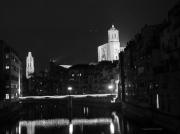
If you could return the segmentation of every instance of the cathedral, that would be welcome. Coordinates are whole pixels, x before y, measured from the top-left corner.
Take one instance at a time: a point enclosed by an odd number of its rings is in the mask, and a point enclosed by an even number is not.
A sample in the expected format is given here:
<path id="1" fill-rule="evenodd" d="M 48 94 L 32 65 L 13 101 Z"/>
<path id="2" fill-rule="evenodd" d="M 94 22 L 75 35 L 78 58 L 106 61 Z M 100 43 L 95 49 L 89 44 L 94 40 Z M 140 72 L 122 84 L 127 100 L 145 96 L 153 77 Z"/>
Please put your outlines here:
<path id="1" fill-rule="evenodd" d="M 105 61 L 112 61 L 112 62 L 116 60 L 119 60 L 119 53 L 124 50 L 124 47 L 120 47 L 119 36 L 119 32 L 114 26 L 113 24 L 112 26 L 108 31 L 108 43 L 102 45 L 98 47 L 98 62 Z"/>

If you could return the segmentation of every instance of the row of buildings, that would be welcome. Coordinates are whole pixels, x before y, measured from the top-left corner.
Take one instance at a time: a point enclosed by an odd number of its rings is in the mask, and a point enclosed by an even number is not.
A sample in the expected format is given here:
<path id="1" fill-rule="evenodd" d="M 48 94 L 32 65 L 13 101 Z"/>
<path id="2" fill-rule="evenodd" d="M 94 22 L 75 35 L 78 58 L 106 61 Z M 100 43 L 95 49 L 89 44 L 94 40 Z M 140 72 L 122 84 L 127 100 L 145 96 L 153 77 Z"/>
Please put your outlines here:
<path id="1" fill-rule="evenodd" d="M 26 91 L 25 95 L 65 95 L 69 94 L 68 87 L 72 87 L 71 95 L 72 94 L 92 94 L 111 93 L 117 93 L 118 91 L 118 86 L 119 76 L 117 70 L 118 72 L 118 61 L 114 62 L 104 61 L 99 63 L 93 64 L 80 64 L 74 65 L 68 68 L 65 68 L 61 66 L 57 63 L 53 61 L 49 61 L 49 67 L 47 70 L 39 72 L 40 73 L 34 73 L 34 74 L 29 80 L 31 83 L 31 89 L 28 91 Z"/>
<path id="2" fill-rule="evenodd" d="M 108 43 L 105 44 L 98 47 L 98 59 L 99 63 L 93 64 L 86 64 L 82 65 L 82 64 L 75 65 L 69 68 L 65 68 L 65 66 L 61 66 L 56 63 L 54 59 L 49 62 L 49 67 L 44 71 L 34 73 L 34 59 L 31 52 L 28 52 L 28 55 L 26 59 L 26 68 L 24 69 L 26 74 L 22 76 L 22 61 L 15 50 L 9 46 L 7 44 L 5 41 L 1 41 L 0 43 L 1 64 L 0 70 L 1 76 L 1 87 L 2 91 L 1 96 L 1 100 L 18 99 L 18 97 L 22 95 L 26 96 L 31 95 L 59 95 L 68 94 L 67 89 L 68 85 L 73 87 L 73 94 L 98 93 L 112 93 L 118 91 L 118 83 L 119 79 L 117 69 L 119 56 L 118 53 L 124 49 L 124 47 L 120 47 L 119 37 L 119 33 L 117 29 L 113 25 L 108 31 Z M 22 91 L 22 84 L 24 89 Z M 111 89 L 108 88 L 110 85 Z"/>
<path id="3" fill-rule="evenodd" d="M 160 122 L 168 127 L 172 128 L 176 130 L 179 128 L 179 123 L 180 109 L 179 105 L 180 99 L 180 89 L 179 91 L 180 83 L 180 2 L 169 11 L 168 15 L 168 19 L 162 23 L 157 25 L 146 25 L 142 28 L 140 33 L 135 36 L 132 40 L 128 42 L 127 46 L 124 51 L 120 53 L 120 71 L 121 81 L 120 79 L 121 95 L 122 101 L 123 101 L 127 110 L 136 112 L 137 115 L 153 118 L 156 122 Z"/>

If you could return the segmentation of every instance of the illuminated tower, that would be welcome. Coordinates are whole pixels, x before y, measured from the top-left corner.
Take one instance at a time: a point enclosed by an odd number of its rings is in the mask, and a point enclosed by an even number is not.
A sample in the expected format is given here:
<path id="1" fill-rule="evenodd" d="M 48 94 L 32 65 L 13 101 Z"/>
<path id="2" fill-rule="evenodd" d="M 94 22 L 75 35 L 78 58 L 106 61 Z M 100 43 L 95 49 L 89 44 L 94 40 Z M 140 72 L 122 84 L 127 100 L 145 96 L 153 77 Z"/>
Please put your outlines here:
<path id="1" fill-rule="evenodd" d="M 119 33 L 118 31 L 114 26 L 113 24 L 112 26 L 108 31 L 108 45 L 107 43 L 108 47 L 108 61 L 110 61 L 119 60 L 120 46 L 119 37 Z"/>
<path id="2" fill-rule="evenodd" d="M 32 53 L 30 52 L 28 52 L 28 55 L 26 59 L 26 77 L 27 79 L 31 78 L 31 74 L 35 73 L 34 72 L 34 60 L 32 56 Z"/>
<path id="3" fill-rule="evenodd" d="M 114 26 L 113 24 L 112 26 L 108 31 L 108 42 L 119 42 L 119 32 L 118 31 Z"/>
<path id="4" fill-rule="evenodd" d="M 105 44 L 98 47 L 98 62 L 105 61 L 112 61 L 119 60 L 119 55 L 120 51 L 123 51 L 124 49 L 124 47 L 120 47 L 119 36 L 119 32 L 114 26 L 113 24 L 112 26 L 108 31 L 108 43 Z"/>

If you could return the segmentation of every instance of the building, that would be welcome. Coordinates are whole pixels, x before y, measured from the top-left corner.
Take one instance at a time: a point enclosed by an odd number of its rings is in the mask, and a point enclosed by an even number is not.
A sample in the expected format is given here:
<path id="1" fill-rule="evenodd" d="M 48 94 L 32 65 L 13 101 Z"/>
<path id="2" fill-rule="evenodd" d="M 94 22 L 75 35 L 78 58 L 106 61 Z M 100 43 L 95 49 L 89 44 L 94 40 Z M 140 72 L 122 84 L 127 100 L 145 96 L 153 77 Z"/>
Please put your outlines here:
<path id="1" fill-rule="evenodd" d="M 72 93 L 75 94 L 93 94 L 112 93 L 117 93 L 118 89 L 118 82 L 119 78 L 118 77 L 118 73 L 117 62 L 103 61 L 104 62 L 99 62 L 99 63 L 95 65 L 81 64 L 75 65 L 68 69 L 68 77 L 69 77 L 68 81 L 67 86 L 72 86 L 73 90 Z"/>
<path id="2" fill-rule="evenodd" d="M 14 49 L 9 46 L 8 46 L 6 42 L 2 40 L 0 40 L 0 63 L 1 61 L 0 70 L 0 100 L 9 100 L 18 99 L 18 97 L 22 95 L 22 62 L 17 53 Z"/>
<path id="3" fill-rule="evenodd" d="M 128 42 L 127 46 L 124 51 L 121 55 L 123 55 L 119 63 L 120 63 L 121 77 L 120 85 L 121 93 L 124 97 L 123 101 L 126 108 L 124 111 L 127 113 L 135 114 L 137 116 L 145 118 L 150 119 L 154 122 L 170 129 L 176 132 L 180 132 L 179 120 L 180 110 L 179 106 L 180 98 L 179 99 L 180 93 L 179 89 L 180 85 L 180 35 L 179 37 L 180 29 L 180 3 L 178 3 L 168 12 L 168 19 L 162 23 L 157 25 L 147 25 L 141 29 L 140 33 L 136 35 L 134 39 Z"/>
<path id="4" fill-rule="evenodd" d="M 68 74 L 67 72 L 69 71 L 67 71 L 70 66 L 71 65 L 60 65 L 56 62 L 52 60 L 49 62 L 48 77 L 48 82 L 47 82 L 49 87 L 48 87 L 50 91 L 47 91 L 51 94 L 61 95 L 66 94 L 67 88 L 67 84 L 66 84 L 67 82 Z"/>
<path id="5" fill-rule="evenodd" d="M 108 43 L 105 44 L 98 47 L 98 62 L 105 61 L 112 61 L 119 60 L 119 53 L 124 50 L 124 49 L 125 48 L 120 46 L 119 37 L 119 32 L 114 26 L 113 24 L 112 26 L 108 31 Z"/>
<path id="6" fill-rule="evenodd" d="M 26 77 L 27 79 L 31 78 L 31 76 L 34 72 L 34 58 L 32 57 L 32 53 L 30 52 L 28 52 L 28 55 L 26 59 Z"/>

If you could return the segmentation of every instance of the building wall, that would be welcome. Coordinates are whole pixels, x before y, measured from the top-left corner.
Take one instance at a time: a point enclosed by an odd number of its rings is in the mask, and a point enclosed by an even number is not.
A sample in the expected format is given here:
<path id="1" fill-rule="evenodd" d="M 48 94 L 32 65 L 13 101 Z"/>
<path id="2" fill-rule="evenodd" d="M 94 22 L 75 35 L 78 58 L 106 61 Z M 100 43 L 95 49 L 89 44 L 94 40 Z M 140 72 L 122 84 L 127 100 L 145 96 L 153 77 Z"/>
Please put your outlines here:
<path id="1" fill-rule="evenodd" d="M 98 61 L 106 61 L 108 58 L 108 48 L 107 44 L 105 44 L 98 47 Z"/>
<path id="2" fill-rule="evenodd" d="M 109 56 L 109 61 L 118 60 L 119 60 L 120 47 L 118 46 L 120 46 L 120 42 L 109 42 L 108 44 L 110 52 L 109 50 L 109 55 L 108 58 Z"/>
<path id="3" fill-rule="evenodd" d="M 68 86 L 72 86 L 73 88 L 73 89 L 72 93 L 75 94 L 100 93 L 117 93 L 117 86 L 116 82 L 118 82 L 118 75 L 117 62 L 111 63 L 113 62 L 103 61 L 104 62 L 100 62 L 96 65 L 75 65 L 68 69 L 69 79 L 67 85 Z M 111 83 L 113 85 L 113 89 L 108 89 L 108 87 Z M 67 92 L 67 89 L 66 90 Z"/>
<path id="4" fill-rule="evenodd" d="M 133 104 L 130 106 L 134 106 L 150 110 L 149 115 L 153 120 L 167 126 L 172 126 L 176 129 L 178 129 L 180 125 L 176 122 L 179 122 L 180 107 L 178 106 L 180 101 L 180 91 L 179 89 L 180 85 L 179 81 L 180 81 L 180 29 L 180 3 L 171 9 L 168 15 L 168 20 L 158 25 L 147 25 L 142 28 L 141 33 L 136 35 L 134 39 L 130 41 L 124 51 L 123 55 L 123 59 L 124 63 L 120 70 L 124 70 L 123 75 L 125 75 L 124 79 L 125 89 L 120 84 L 121 90 L 125 90 L 124 94 L 125 98 L 124 102 L 128 104 Z M 142 111 L 141 115 L 145 114 Z M 171 122 L 169 124 L 166 122 Z M 122 61 L 119 62 L 122 64 Z M 154 118 L 152 118 L 153 114 Z"/>
<path id="5" fill-rule="evenodd" d="M 5 89 L 4 84 L 5 86 L 4 73 L 5 64 L 4 59 L 5 59 L 4 56 L 4 48 L 5 44 L 4 46 L 4 41 L 0 40 L 0 64 L 1 62 L 0 67 L 0 100 L 3 100 L 4 99 Z"/>
<path id="6" fill-rule="evenodd" d="M 3 53 L 4 60 L 3 61 L 3 69 L 1 71 L 3 77 L 2 79 L 4 82 L 2 86 L 4 87 L 2 87 L 4 91 L 2 94 L 2 100 L 7 99 L 17 99 L 20 95 L 21 97 L 22 83 L 22 64 L 20 59 L 18 55 L 14 50 L 14 49 L 10 47 L 4 42 L 3 43 L 4 47 L 3 48 L 1 51 L 1 53 Z"/>

